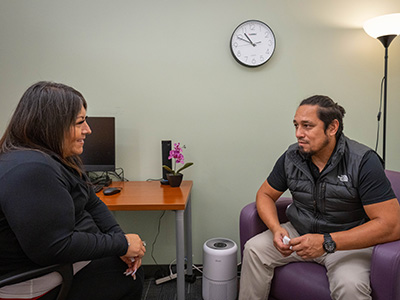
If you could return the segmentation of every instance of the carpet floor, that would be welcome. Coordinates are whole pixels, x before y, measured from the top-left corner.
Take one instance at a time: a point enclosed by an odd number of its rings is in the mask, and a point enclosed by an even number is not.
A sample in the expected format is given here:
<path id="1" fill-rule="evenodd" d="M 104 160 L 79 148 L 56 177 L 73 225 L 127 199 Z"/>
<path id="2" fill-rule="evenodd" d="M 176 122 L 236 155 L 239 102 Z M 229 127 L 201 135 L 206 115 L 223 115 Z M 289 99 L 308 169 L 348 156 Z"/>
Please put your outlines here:
<path id="1" fill-rule="evenodd" d="M 177 299 L 176 290 L 176 280 L 172 280 L 158 285 L 155 282 L 154 278 L 145 279 L 144 287 L 142 296 L 142 300 L 172 300 Z M 185 282 L 186 300 L 202 300 L 202 280 L 201 276 L 197 276 L 195 283 L 191 283 Z"/>

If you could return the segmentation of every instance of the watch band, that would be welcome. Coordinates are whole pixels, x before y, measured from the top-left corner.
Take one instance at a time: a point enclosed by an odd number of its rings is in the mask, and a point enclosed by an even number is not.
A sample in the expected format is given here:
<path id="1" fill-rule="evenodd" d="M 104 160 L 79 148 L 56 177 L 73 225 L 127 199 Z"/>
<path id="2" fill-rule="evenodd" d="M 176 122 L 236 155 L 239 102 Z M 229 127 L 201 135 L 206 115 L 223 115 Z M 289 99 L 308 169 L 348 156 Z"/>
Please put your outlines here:
<path id="1" fill-rule="evenodd" d="M 329 233 L 325 233 L 324 236 L 324 241 L 323 246 L 324 250 L 328 253 L 334 253 L 336 249 L 336 244 L 333 240 L 330 234 Z"/>
<path id="2" fill-rule="evenodd" d="M 332 237 L 331 237 L 330 233 L 324 233 L 324 242 L 329 242 L 333 241 Z"/>

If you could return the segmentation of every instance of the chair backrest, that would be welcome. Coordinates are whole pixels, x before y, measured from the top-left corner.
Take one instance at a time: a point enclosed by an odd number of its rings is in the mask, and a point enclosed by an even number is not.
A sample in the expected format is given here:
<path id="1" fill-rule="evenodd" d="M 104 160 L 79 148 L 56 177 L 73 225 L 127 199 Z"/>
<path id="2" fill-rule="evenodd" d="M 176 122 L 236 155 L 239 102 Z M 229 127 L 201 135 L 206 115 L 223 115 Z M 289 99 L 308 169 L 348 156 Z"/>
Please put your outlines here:
<path id="1" fill-rule="evenodd" d="M 391 183 L 392 188 L 399 202 L 400 202 L 400 172 L 388 170 L 385 170 L 386 175 Z"/>

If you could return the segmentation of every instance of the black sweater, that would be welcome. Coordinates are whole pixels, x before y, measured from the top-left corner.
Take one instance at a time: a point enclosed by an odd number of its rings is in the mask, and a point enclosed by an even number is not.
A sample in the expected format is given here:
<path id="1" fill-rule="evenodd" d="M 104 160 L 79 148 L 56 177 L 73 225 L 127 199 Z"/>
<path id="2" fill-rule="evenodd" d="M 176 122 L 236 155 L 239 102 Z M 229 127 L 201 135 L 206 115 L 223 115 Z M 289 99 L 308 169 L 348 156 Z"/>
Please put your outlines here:
<path id="1" fill-rule="evenodd" d="M 55 263 L 74 262 L 94 259 L 109 256 L 121 256 L 126 253 L 128 246 L 123 232 L 106 206 L 96 195 L 91 187 L 72 170 L 64 165 L 55 158 L 38 151 L 30 150 L 8 152 L 0 156 L 0 275 L 4 274 L 19 268 L 34 265 L 47 265 Z"/>

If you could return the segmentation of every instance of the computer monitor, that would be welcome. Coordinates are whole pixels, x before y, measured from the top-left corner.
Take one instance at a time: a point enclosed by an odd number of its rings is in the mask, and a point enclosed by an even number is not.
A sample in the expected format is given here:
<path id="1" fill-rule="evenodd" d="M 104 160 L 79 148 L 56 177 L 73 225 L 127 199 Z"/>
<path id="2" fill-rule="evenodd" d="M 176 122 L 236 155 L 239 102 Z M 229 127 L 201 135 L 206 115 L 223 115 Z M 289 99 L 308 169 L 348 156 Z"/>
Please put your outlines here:
<path id="1" fill-rule="evenodd" d="M 91 135 L 87 135 L 84 144 L 84 148 L 83 152 L 80 156 L 82 160 L 84 169 L 86 172 L 115 171 L 115 117 L 88 117 L 87 121 L 92 131 Z"/>

